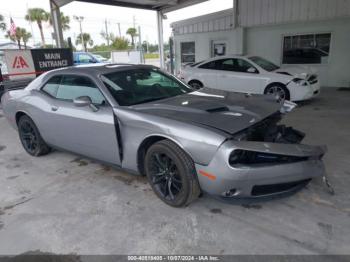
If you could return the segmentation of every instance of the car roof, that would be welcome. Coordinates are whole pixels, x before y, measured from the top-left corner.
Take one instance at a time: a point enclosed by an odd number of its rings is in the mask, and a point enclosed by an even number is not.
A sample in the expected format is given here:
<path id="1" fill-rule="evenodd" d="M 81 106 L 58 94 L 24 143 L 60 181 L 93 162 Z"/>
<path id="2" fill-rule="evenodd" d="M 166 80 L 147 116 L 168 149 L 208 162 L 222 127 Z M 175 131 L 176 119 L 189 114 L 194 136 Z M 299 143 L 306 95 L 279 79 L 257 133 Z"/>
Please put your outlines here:
<path id="1" fill-rule="evenodd" d="M 231 54 L 227 54 L 229 55 L 219 56 L 213 57 L 202 61 L 197 63 L 193 63 L 197 66 L 202 65 L 204 63 L 210 62 L 212 61 L 224 59 L 237 58 L 249 58 L 255 55 L 243 55 Z"/>
<path id="2" fill-rule="evenodd" d="M 57 69 L 50 71 L 53 74 L 63 74 L 67 73 L 72 74 L 86 73 L 95 75 L 106 74 L 115 72 L 120 71 L 124 71 L 129 69 L 156 68 L 158 68 L 157 67 L 150 65 L 137 64 L 117 63 L 112 63 L 108 64 L 104 63 L 95 63 L 97 64 L 92 64 L 78 65 L 62 68 Z"/>
<path id="3" fill-rule="evenodd" d="M 211 58 L 212 60 L 216 59 L 220 59 L 233 58 L 247 58 L 252 56 L 250 55 L 243 55 L 231 54 L 227 54 L 229 55 L 219 56 L 218 56 Z"/>

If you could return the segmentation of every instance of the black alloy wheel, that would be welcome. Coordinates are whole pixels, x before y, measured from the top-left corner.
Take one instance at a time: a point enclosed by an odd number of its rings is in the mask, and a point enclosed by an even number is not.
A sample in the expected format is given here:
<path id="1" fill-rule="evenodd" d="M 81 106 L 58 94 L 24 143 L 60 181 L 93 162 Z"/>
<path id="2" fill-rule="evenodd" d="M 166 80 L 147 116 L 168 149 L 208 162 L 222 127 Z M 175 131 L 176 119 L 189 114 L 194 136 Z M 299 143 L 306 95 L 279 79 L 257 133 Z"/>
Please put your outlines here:
<path id="1" fill-rule="evenodd" d="M 28 153 L 33 156 L 37 156 L 44 155 L 50 152 L 50 147 L 46 145 L 33 121 L 28 116 L 24 115 L 19 119 L 18 124 L 18 129 L 19 135 L 22 145 L 26 151 Z"/>
<path id="2" fill-rule="evenodd" d="M 158 197 L 167 204 L 176 207 L 186 206 L 200 195 L 200 190 L 193 162 L 191 158 L 179 147 L 174 143 L 168 140 L 163 140 L 156 143 L 149 148 L 145 157 L 145 169 L 148 180 L 153 190 Z"/>

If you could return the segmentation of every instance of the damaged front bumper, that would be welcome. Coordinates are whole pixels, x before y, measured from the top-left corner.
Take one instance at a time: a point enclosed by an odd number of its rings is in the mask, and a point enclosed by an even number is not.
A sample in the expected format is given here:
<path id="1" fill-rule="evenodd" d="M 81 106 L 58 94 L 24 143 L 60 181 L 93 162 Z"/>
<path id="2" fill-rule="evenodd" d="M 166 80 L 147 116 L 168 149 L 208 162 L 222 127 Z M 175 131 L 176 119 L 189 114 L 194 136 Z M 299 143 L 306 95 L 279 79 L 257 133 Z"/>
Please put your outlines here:
<path id="1" fill-rule="evenodd" d="M 288 144 L 264 142 L 242 141 L 237 141 L 229 140 L 220 147 L 209 165 L 205 166 L 197 164 L 195 165 L 200 185 L 203 191 L 226 200 L 228 199 L 253 198 L 261 198 L 282 195 L 296 190 L 306 185 L 312 178 L 325 176 L 325 170 L 322 158 L 327 148 L 323 146 L 310 146 L 299 144 Z M 247 153 L 249 160 L 232 160 L 232 152 Z"/>

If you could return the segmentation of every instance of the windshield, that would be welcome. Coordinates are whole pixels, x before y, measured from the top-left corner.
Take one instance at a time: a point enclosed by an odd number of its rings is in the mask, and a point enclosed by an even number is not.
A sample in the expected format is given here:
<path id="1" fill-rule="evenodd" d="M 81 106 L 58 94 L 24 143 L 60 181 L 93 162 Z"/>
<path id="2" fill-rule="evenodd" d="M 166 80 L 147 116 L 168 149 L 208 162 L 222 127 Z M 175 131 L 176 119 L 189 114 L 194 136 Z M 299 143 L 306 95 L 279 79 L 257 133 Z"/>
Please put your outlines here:
<path id="1" fill-rule="evenodd" d="M 258 65 L 265 70 L 270 72 L 279 69 L 280 67 L 265 59 L 257 56 L 253 56 L 255 57 L 250 57 L 249 59 Z"/>
<path id="2" fill-rule="evenodd" d="M 175 78 L 169 75 L 167 75 L 156 69 L 151 68 L 147 69 L 137 69 L 110 73 L 102 76 L 102 80 L 120 106 L 129 106 L 158 100 L 185 94 L 193 91 L 191 88 L 183 84 Z"/>

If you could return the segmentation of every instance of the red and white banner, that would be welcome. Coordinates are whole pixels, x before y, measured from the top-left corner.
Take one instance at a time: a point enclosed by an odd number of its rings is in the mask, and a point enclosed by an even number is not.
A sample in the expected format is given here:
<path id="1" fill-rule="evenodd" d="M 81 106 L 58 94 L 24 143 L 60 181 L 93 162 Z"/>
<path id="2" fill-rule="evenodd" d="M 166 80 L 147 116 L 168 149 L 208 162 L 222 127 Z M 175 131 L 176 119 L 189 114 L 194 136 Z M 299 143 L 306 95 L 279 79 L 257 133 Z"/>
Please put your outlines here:
<path id="1" fill-rule="evenodd" d="M 5 50 L 4 55 L 7 67 L 8 73 L 9 76 L 11 80 L 31 77 L 34 78 L 36 77 L 36 74 L 31 52 L 30 50 Z"/>

